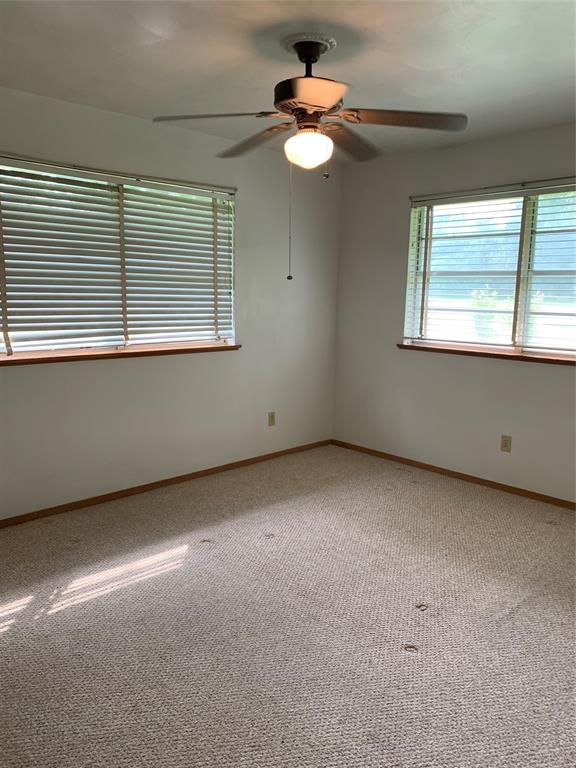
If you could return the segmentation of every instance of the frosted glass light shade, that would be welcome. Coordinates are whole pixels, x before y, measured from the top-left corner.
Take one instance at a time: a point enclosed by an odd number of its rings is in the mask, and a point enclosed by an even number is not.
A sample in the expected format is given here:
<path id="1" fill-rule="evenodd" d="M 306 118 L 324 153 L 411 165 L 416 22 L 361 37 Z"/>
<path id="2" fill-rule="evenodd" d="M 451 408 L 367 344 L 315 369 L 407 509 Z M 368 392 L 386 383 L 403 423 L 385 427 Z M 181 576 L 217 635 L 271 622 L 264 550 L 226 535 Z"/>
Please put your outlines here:
<path id="1" fill-rule="evenodd" d="M 299 166 L 305 169 L 311 169 L 320 165 L 330 159 L 333 151 L 333 141 L 326 135 L 315 129 L 301 129 L 286 141 L 284 147 L 285 155 L 290 162 Z"/>

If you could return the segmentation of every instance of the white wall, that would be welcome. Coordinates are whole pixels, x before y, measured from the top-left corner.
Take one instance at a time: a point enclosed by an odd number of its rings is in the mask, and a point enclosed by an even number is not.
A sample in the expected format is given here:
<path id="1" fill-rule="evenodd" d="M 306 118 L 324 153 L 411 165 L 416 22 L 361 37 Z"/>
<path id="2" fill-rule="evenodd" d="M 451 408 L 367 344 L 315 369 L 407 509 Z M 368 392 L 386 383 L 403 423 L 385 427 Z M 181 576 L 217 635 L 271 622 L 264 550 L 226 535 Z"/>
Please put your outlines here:
<path id="1" fill-rule="evenodd" d="M 574 369 L 569 367 L 398 350 L 395 345 L 402 340 L 409 225 L 409 195 L 459 190 L 574 174 L 574 125 L 555 128 L 447 149 L 401 154 L 347 169 L 343 206 L 343 228 L 339 283 L 337 359 L 337 392 L 335 402 L 335 437 L 341 440 L 566 499 L 574 498 Z M 513 435 L 513 447 L 510 455 L 499 452 L 499 435 Z"/>
<path id="2" fill-rule="evenodd" d="M 293 282 L 286 281 L 288 164 L 279 153 L 263 150 L 242 160 L 219 160 L 213 156 L 230 142 L 174 127 L 155 125 L 142 120 L 13 91 L 1 91 L 0 150 L 67 163 L 238 187 L 236 277 L 237 335 L 243 349 L 230 352 L 0 368 L 0 517 L 7 517 L 268 452 L 331 437 L 335 336 L 335 307 L 340 189 L 339 169 L 334 167 L 332 178 L 325 182 L 318 173 L 295 173 Z M 266 415 L 269 410 L 277 411 L 277 426 L 268 428 Z M 263 127 L 247 119 L 246 134 Z"/>

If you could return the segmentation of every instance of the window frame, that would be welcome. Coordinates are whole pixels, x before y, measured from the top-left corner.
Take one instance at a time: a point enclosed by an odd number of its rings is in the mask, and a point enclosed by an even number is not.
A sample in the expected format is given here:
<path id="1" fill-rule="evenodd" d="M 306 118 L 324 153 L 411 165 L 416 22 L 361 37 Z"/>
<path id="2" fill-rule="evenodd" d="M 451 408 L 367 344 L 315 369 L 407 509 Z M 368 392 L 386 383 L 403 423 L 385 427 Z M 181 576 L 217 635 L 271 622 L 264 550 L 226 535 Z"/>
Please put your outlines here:
<path id="1" fill-rule="evenodd" d="M 536 362 L 572 365 L 576 364 L 576 351 L 557 348 L 536 348 L 523 344 L 529 294 L 529 277 L 534 271 L 531 267 L 535 239 L 533 226 L 539 196 L 559 192 L 576 192 L 576 177 L 567 177 L 533 182 L 522 182 L 505 186 L 468 190 L 457 193 L 445 193 L 410 197 L 409 253 L 404 312 L 403 341 L 395 345 L 400 349 L 405 349 Z M 470 342 L 428 339 L 423 336 L 427 306 L 428 273 L 432 238 L 433 206 L 523 197 L 515 281 L 511 338 L 512 344 L 501 345 L 494 343 Z M 418 245 L 425 229 L 424 246 L 422 250 Z"/>
<path id="2" fill-rule="evenodd" d="M 227 339 L 202 339 L 173 342 L 165 341 L 150 343 L 141 342 L 127 345 L 90 346 L 8 352 L 11 343 L 5 341 L 6 352 L 0 352 L 0 366 L 24 365 L 104 359 L 111 359 L 238 350 L 242 345 L 238 343 L 235 334 L 236 307 L 235 298 L 235 270 L 233 267 L 231 284 L 232 300 L 231 315 L 234 335 Z M 5 153 L 0 153 L 0 165 L 25 173 L 29 171 L 53 175 L 109 183 L 123 190 L 123 185 L 141 185 L 149 189 L 211 196 L 214 201 L 221 199 L 235 203 L 236 187 L 171 178 L 150 176 L 122 171 L 116 171 Z M 6 318 L 8 313 L 5 266 L 4 259 L 0 257 L 0 298 L 2 318 Z M 232 218 L 232 263 L 234 268 L 236 233 L 236 218 Z M 4 338 L 7 331 L 7 322 L 0 322 L 0 333 Z"/>

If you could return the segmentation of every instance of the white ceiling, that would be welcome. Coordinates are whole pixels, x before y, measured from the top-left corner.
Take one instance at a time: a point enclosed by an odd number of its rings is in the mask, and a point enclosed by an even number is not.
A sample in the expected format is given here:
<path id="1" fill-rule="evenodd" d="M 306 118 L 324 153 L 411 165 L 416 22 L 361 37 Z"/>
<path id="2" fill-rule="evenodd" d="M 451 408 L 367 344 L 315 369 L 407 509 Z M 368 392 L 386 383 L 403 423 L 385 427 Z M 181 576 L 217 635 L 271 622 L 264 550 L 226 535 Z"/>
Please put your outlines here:
<path id="1" fill-rule="evenodd" d="M 2 86 L 146 118 L 165 113 L 256 111 L 272 109 L 273 86 L 279 80 L 302 74 L 302 65 L 279 45 L 280 38 L 295 32 L 320 32 L 336 37 L 338 48 L 321 59 L 315 73 L 351 84 L 346 106 L 466 112 L 470 117 L 470 127 L 464 134 L 444 134 L 422 130 L 363 127 L 360 132 L 386 151 L 420 146 L 443 146 L 504 133 L 574 121 L 575 99 L 575 5 L 569 0 L 474 0 L 381 2 L 231 1 L 212 0 L 208 2 L 102 1 L 0 1 L 0 82 Z M 262 122 L 247 118 L 214 120 L 178 125 L 228 138 L 242 138 L 263 127 Z"/>

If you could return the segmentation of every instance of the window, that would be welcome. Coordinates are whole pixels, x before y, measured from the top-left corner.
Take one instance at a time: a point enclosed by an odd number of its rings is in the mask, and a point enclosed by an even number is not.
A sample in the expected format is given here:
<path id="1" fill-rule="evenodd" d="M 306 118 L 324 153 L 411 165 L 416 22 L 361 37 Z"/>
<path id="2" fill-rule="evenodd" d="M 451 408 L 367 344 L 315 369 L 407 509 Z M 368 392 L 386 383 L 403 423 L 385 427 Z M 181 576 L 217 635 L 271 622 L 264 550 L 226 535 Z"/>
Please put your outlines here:
<path id="1" fill-rule="evenodd" d="M 18 357 L 19 353 L 55 353 L 63 350 L 136 348 L 146 345 L 188 345 L 199 342 L 233 343 L 233 251 L 234 199 L 232 193 L 127 177 L 112 177 L 97 173 L 55 170 L 28 164 L 26 168 L 0 165 L 0 358 Z"/>
<path id="2" fill-rule="evenodd" d="M 414 200 L 412 204 L 409 268 L 404 337 L 408 342 L 460 344 L 464 345 L 502 347 L 521 353 L 538 352 L 568 354 L 576 348 L 576 193 L 573 185 L 552 186 L 447 199 Z"/>

